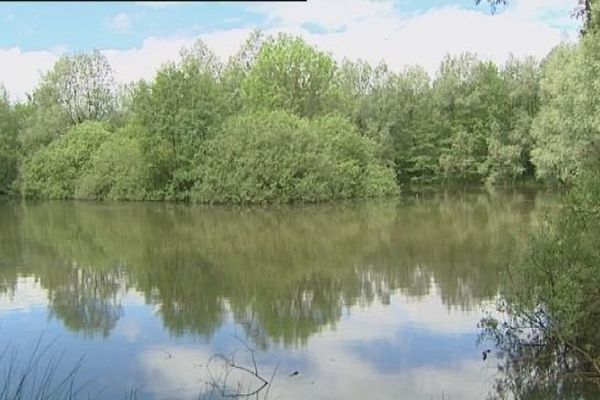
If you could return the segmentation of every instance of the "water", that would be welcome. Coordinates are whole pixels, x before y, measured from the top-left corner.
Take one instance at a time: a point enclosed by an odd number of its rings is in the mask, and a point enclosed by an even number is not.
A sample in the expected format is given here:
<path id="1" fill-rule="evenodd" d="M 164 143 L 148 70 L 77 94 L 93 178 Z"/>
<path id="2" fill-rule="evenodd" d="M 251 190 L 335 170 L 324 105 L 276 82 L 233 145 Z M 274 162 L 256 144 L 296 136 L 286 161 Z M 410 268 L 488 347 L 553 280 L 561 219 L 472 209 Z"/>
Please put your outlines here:
<path id="1" fill-rule="evenodd" d="M 13 363 L 24 365 L 39 340 L 46 350 L 42 358 L 56 361 L 57 376 L 63 376 L 84 356 L 77 378 L 82 395 L 109 399 L 122 398 L 133 389 L 140 398 L 215 398 L 219 391 L 210 385 L 225 380 L 225 366 L 216 355 L 233 356 L 237 366 L 255 370 L 249 348 L 253 350 L 258 374 L 270 383 L 269 399 L 398 399 L 481 399 L 491 389 L 496 371 L 493 354 L 484 362 L 481 353 L 489 344 L 477 344 L 477 322 L 498 291 L 504 264 L 523 249 L 523 239 L 534 224 L 541 206 L 552 202 L 553 196 L 529 191 L 494 193 L 460 191 L 405 196 L 402 200 L 358 202 L 313 206 L 255 208 L 230 208 L 138 203 L 99 204 L 78 202 L 0 203 L 0 349 L 10 349 Z M 260 388 L 263 382 L 240 368 L 232 368 L 226 382 L 226 393 L 250 391 Z M 0 370 L 9 364 L 5 355 Z"/>

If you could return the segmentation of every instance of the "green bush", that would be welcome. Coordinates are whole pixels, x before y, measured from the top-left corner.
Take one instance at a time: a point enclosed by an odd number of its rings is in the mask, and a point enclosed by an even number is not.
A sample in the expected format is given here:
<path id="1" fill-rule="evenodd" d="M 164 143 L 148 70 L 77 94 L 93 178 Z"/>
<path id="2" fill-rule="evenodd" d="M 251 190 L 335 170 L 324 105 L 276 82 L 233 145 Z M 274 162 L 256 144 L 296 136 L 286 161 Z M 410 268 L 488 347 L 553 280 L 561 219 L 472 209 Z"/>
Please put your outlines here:
<path id="1" fill-rule="evenodd" d="M 128 125 L 118 131 L 99 147 L 89 162 L 89 166 L 79 178 L 75 194 L 75 198 L 88 199 L 115 200 L 142 200 L 147 198 L 146 190 L 147 184 L 147 170 L 143 152 L 139 140 L 140 135 L 136 131 L 141 128 Z"/>
<path id="2" fill-rule="evenodd" d="M 394 193 L 397 189 L 392 169 L 383 166 L 376 156 L 377 148 L 373 141 L 359 135 L 353 124 L 338 116 L 328 116 L 313 120 L 303 119 L 282 111 L 255 113 L 232 118 L 223 125 L 220 134 L 205 143 L 196 160 L 196 184 L 192 191 L 192 200 L 204 203 L 260 203 L 283 202 L 312 202 L 346 198 L 379 196 Z"/>
<path id="3" fill-rule="evenodd" d="M 24 197 L 55 199 L 65 199 L 74 197 L 79 178 L 89 169 L 90 160 L 95 152 L 111 135 L 100 122 L 85 122 L 70 129 L 66 135 L 62 136 L 35 153 L 31 157 L 26 159 L 23 167 L 22 190 Z"/>

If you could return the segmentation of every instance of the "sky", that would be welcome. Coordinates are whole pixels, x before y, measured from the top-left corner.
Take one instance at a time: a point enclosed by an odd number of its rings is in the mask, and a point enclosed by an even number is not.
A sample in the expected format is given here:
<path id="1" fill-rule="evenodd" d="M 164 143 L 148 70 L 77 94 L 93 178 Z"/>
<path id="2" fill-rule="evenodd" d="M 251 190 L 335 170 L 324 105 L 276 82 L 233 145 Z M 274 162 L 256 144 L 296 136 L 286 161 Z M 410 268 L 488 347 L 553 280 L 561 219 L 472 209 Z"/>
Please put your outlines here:
<path id="1" fill-rule="evenodd" d="M 384 61 L 394 70 L 400 70 L 408 65 L 422 65 L 432 76 L 445 55 L 469 51 L 499 63 L 504 62 L 510 54 L 520 57 L 531 55 L 541 58 L 562 41 L 576 40 L 580 23 L 570 15 L 578 0 L 512 0 L 507 8 L 498 9 L 493 15 L 485 0 L 477 7 L 474 0 L 309 0 L 305 2 L 79 2 L 0 2 L 0 81 L 14 101 L 24 100 L 26 93 L 32 93 L 42 75 L 50 69 L 61 54 L 98 49 L 106 56 L 114 70 L 117 81 L 124 83 L 140 79 L 151 79 L 164 62 L 176 59 L 181 48 L 189 46 L 200 37 L 223 61 L 237 50 L 253 29 L 260 28 L 266 33 L 286 32 L 299 36 L 336 58 L 363 59 L 374 64 Z"/>

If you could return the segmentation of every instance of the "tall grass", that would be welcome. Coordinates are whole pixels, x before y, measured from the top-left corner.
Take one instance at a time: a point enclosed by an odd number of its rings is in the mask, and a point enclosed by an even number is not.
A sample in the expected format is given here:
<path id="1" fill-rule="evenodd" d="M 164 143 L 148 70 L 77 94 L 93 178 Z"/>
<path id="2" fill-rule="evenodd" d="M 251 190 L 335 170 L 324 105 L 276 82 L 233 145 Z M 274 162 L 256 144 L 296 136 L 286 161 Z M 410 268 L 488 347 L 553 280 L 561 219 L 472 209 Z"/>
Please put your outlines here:
<path id="1" fill-rule="evenodd" d="M 82 356 L 72 367 L 61 373 L 63 360 L 65 353 L 64 351 L 57 356 L 53 355 L 49 351 L 56 342 L 52 341 L 44 345 L 42 335 L 36 342 L 30 357 L 24 360 L 19 359 L 19 350 L 10 345 L 6 345 L 0 352 L 0 400 L 33 400 L 74 399 L 78 398 L 85 386 L 77 384 L 77 375 L 83 363 Z"/>

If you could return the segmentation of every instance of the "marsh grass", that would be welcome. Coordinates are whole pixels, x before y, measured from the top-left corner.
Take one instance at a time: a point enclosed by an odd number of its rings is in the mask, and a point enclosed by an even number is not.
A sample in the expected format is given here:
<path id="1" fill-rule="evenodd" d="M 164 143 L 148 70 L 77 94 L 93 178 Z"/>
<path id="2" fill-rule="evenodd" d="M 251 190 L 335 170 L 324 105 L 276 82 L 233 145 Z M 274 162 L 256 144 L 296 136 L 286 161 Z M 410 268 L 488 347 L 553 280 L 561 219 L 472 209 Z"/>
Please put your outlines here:
<path id="1" fill-rule="evenodd" d="M 83 356 L 72 366 L 62 373 L 65 351 L 61 352 L 58 356 L 52 354 L 50 350 L 55 344 L 55 340 L 45 344 L 43 342 L 43 335 L 36 342 L 30 356 L 23 361 L 19 356 L 19 350 L 8 344 L 0 351 L 0 400 L 36 400 L 73 399 L 80 398 L 81 391 L 85 388 L 85 384 L 79 385 L 77 377 L 83 363 Z"/>

